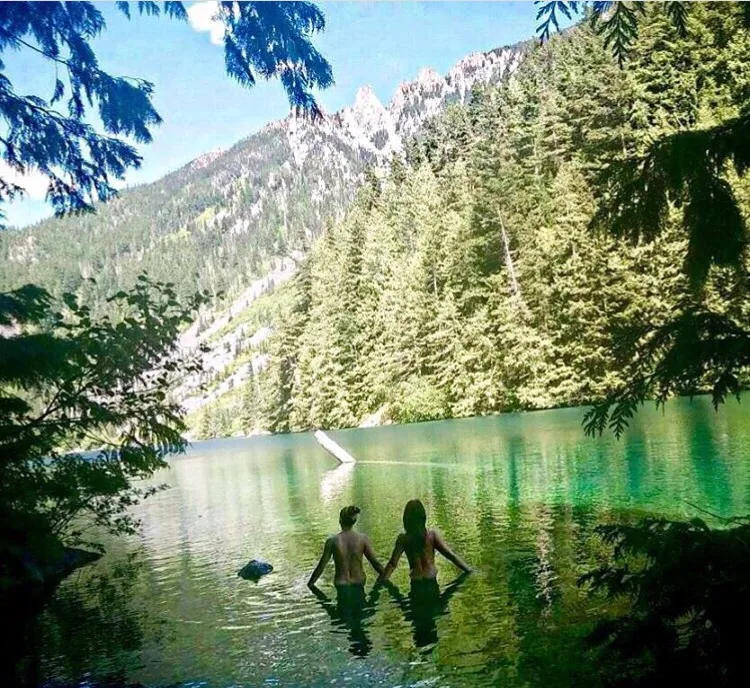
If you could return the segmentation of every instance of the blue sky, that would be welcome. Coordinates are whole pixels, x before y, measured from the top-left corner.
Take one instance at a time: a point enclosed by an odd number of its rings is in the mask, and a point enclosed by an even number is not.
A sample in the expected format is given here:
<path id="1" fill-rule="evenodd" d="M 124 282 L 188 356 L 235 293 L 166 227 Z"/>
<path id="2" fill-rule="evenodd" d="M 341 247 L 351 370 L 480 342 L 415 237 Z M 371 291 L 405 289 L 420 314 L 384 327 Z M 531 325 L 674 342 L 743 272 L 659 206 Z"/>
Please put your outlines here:
<path id="1" fill-rule="evenodd" d="M 224 73 L 222 48 L 211 41 L 210 32 L 200 30 L 200 10 L 191 24 L 134 15 L 130 22 L 109 4 L 100 3 L 109 28 L 94 44 L 101 66 L 111 73 L 142 77 L 155 83 L 155 105 L 165 122 L 154 131 L 154 142 L 140 148 L 144 159 L 142 169 L 128 173 L 127 185 L 153 181 L 207 151 L 229 146 L 289 112 L 286 96 L 278 82 L 260 82 L 252 89 L 243 89 Z M 420 68 L 430 66 L 442 74 L 466 54 L 506 45 L 531 37 L 535 30 L 535 8 L 532 2 L 338 2 L 318 3 L 326 15 L 327 27 L 315 43 L 332 64 L 336 84 L 317 95 L 324 109 L 331 112 L 351 103 L 359 86 L 369 84 L 386 105 L 399 82 L 415 78 Z M 7 71 L 19 91 L 50 97 L 54 83 L 54 70 L 36 58 L 20 52 L 4 55 Z M 8 223 L 22 226 L 51 214 L 43 199 L 42 184 L 30 185 L 31 198 L 6 206 Z"/>

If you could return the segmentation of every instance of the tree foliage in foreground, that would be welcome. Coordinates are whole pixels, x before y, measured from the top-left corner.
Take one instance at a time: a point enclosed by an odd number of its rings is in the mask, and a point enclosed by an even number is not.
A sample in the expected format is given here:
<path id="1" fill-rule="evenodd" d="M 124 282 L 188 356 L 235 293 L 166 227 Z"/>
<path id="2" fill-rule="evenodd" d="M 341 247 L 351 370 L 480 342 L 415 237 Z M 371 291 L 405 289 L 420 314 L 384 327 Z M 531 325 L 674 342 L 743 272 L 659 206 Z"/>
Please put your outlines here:
<path id="1" fill-rule="evenodd" d="M 688 32 L 688 21 L 691 3 L 677 0 L 654 3 L 651 8 L 647 3 L 635 1 L 589 0 L 536 0 L 538 25 L 537 32 L 543 41 L 548 40 L 554 31 L 559 31 L 562 18 L 570 20 L 576 15 L 584 14 L 590 25 L 603 40 L 605 47 L 611 50 L 612 54 L 622 68 L 632 54 L 639 35 L 639 27 L 648 11 L 662 12 L 672 24 L 677 35 L 684 37 Z M 742 19 L 746 27 L 750 25 L 750 8 L 744 3 L 739 3 L 742 8 Z"/>
<path id="2" fill-rule="evenodd" d="M 613 417 L 589 419 L 591 431 L 611 427 L 619 433 L 641 400 L 712 391 L 719 402 L 747 383 L 747 333 L 750 327 L 746 253 L 727 261 L 711 261 L 698 287 L 686 268 L 694 240 L 675 198 L 666 199 L 663 223 L 624 242 L 610 231 L 590 231 L 595 218 L 609 228 L 621 212 L 600 217 L 612 191 L 605 181 L 613 170 L 648 156 L 654 141 L 665 141 L 739 117 L 750 85 L 748 32 L 737 28 L 738 7 L 728 3 L 692 7 L 684 36 L 663 12 L 649 11 L 642 20 L 627 70 L 621 70 L 595 31 L 586 25 L 553 39 L 525 58 L 514 77 L 500 87 L 476 92 L 469 107 L 454 107 L 432 122 L 426 134 L 409 146 L 407 164 L 397 159 L 384 179 L 369 178 L 344 222 L 334 225 L 312 250 L 303 276 L 294 285 L 302 307 L 287 313 L 270 346 L 270 366 L 258 381 L 266 407 L 258 424 L 276 430 L 355 425 L 374 412 L 402 422 L 613 400 L 624 403 Z M 748 180 L 727 167 L 720 178 L 744 219 L 750 208 Z M 680 169 L 687 182 L 674 181 L 675 193 L 686 193 L 697 165 L 685 163 Z"/>
<path id="3" fill-rule="evenodd" d="M 700 518 L 685 522 L 649 519 L 637 525 L 609 525 L 599 527 L 600 534 L 613 548 L 613 561 L 583 576 L 581 583 L 612 598 L 625 597 L 631 601 L 632 609 L 627 615 L 600 623 L 590 637 L 591 641 L 611 651 L 607 680 L 612 685 L 648 687 L 670 685 L 697 686 L 742 686 L 747 684 L 746 627 L 750 604 L 750 520 L 735 519 L 724 529 L 709 528 Z"/>
<path id="4" fill-rule="evenodd" d="M 635 329 L 639 340 L 637 361 L 629 366 L 630 376 L 624 384 L 585 415 L 584 430 L 591 435 L 600 434 L 609 427 L 617 437 L 622 435 L 634 414 L 647 398 L 661 404 L 678 395 L 696 394 L 708 389 L 712 395 L 713 403 L 716 408 L 732 395 L 739 401 L 741 391 L 747 383 L 746 374 L 750 367 L 750 329 L 730 316 L 712 311 L 701 306 L 678 307 L 676 316 L 663 326 L 639 327 Z"/>
<path id="5" fill-rule="evenodd" d="M 676 226 L 687 237 L 682 264 L 689 290 L 667 310 L 663 324 L 647 321 L 621 327 L 614 340 L 620 347 L 626 378 L 585 416 L 584 425 L 589 434 L 602 433 L 608 426 L 619 437 L 638 407 L 649 398 L 663 404 L 671 396 L 710 389 L 716 407 L 731 394 L 738 396 L 750 366 L 750 330 L 748 326 L 747 187 L 741 180 L 750 165 L 750 121 L 747 108 L 748 79 L 744 61 L 735 62 L 731 43 L 750 23 L 749 5 L 724 7 L 729 21 L 718 36 L 718 48 L 727 51 L 723 75 L 701 72 L 679 84 L 682 97 L 691 97 L 702 85 L 727 86 L 737 94 L 734 107 L 719 106 L 707 120 L 683 120 L 673 111 L 678 126 L 654 133 L 645 144 L 606 164 L 597 178 L 601 194 L 590 225 L 636 245 L 653 242 Z M 608 651 L 605 682 L 623 686 L 701 685 L 746 686 L 745 627 L 750 607 L 750 526 L 747 518 L 735 518 L 717 530 L 696 519 L 686 523 L 651 518 L 634 525 L 600 526 L 600 534 L 613 548 L 612 558 L 580 580 L 611 598 L 627 598 L 632 605 L 629 614 L 599 623 L 589 640 Z M 591 20 L 622 67 L 637 47 L 641 25 L 648 13 L 666 13 L 680 38 L 688 38 L 697 29 L 694 15 L 704 13 L 706 8 L 678 1 L 656 4 L 593 2 Z M 543 36 L 549 36 L 550 24 L 557 25 L 556 11 L 567 15 L 581 3 L 546 2 L 540 9 Z M 656 96 L 658 79 L 646 83 L 649 95 Z M 667 77 L 661 88 L 681 80 Z M 639 66 L 627 64 L 629 75 Z M 654 68 L 659 69 L 658 55 L 654 55 Z M 711 282 L 724 269 L 722 279 Z"/>
<path id="6" fill-rule="evenodd" d="M 71 293 L 63 295 L 63 305 L 55 303 L 48 292 L 32 284 L 0 296 L 0 523 L 4 573 L 47 543 L 83 541 L 85 527 L 102 527 L 117 532 L 133 532 L 135 522 L 130 507 L 154 490 L 137 484 L 165 465 L 163 456 L 184 449 L 182 409 L 170 396 L 174 383 L 182 376 L 198 370 L 198 362 L 181 359 L 177 335 L 208 296 L 204 292 L 179 305 L 174 285 L 141 277 L 133 288 L 110 297 L 113 316 L 97 317 Z M 101 68 L 90 43 L 107 28 L 101 11 L 91 2 L 11 2 L 0 5 L 0 54 L 18 51 L 37 55 L 44 65 L 54 68 L 54 89 L 49 97 L 22 94 L 0 64 L 0 117 L 4 124 L 0 145 L 0 157 L 15 173 L 41 172 L 49 181 L 47 197 L 58 214 L 93 210 L 93 202 L 109 200 L 115 193 L 112 182 L 141 161 L 130 141 L 150 143 L 151 129 L 162 121 L 152 104 L 153 85 L 141 79 L 113 76 Z M 252 3 L 219 2 L 216 19 L 223 22 L 226 72 L 245 86 L 253 86 L 256 77 L 280 79 L 294 109 L 319 116 L 311 88 L 331 85 L 331 68 L 311 44 L 311 36 L 325 27 L 322 13 L 310 3 Z M 180 2 L 138 2 L 138 12 L 185 20 L 186 11 Z M 0 180 L 0 204 L 23 193 L 23 188 L 5 177 Z M 80 454 L 80 446 L 97 446 L 96 457 Z M 130 18 L 130 3 L 117 2 L 117 8 Z"/>
<path id="7" fill-rule="evenodd" d="M 208 295 L 200 293 L 183 307 L 176 300 L 171 284 L 153 283 L 143 275 L 132 290 L 111 296 L 118 317 L 91 318 L 89 310 L 69 294 L 58 304 L 43 289 L 30 285 L 0 297 L 0 325 L 5 329 L 0 341 L 0 518 L 3 528 L 0 539 L 5 548 L 28 546 L 29 530 L 35 529 L 70 543 L 82 542 L 86 536 L 83 528 L 102 527 L 117 533 L 133 532 L 136 522 L 129 508 L 154 490 L 137 484 L 165 465 L 164 456 L 184 450 L 182 409 L 170 396 L 175 382 L 200 368 L 199 359 L 182 357 L 176 337 Z M 20 530 L 24 538 L 19 544 L 12 534 Z M 79 447 L 96 447 L 94 452 L 82 453 Z"/>
<path id="8" fill-rule="evenodd" d="M 735 92 L 734 107 L 718 106 L 711 117 L 696 119 L 682 118 L 677 110 L 670 113 L 674 125 L 654 132 L 646 144 L 605 165 L 597 177 L 598 206 L 589 226 L 633 243 L 651 242 L 674 226 L 676 216 L 688 242 L 682 264 L 694 295 L 684 299 L 665 324 L 645 323 L 628 331 L 623 341 L 630 349 L 627 380 L 586 414 L 585 431 L 597 434 L 610 427 L 619 437 L 639 405 L 652 398 L 661 403 L 674 394 L 685 394 L 709 386 L 717 405 L 729 395 L 738 393 L 750 359 L 750 342 L 743 320 L 719 306 L 706 303 L 704 290 L 713 268 L 734 270 L 739 287 L 734 299 L 747 298 L 747 211 L 738 195 L 743 189 L 736 183 L 750 169 L 750 113 L 747 106 L 750 83 L 745 65 L 729 46 L 750 27 L 750 6 L 746 3 L 726 3 L 724 25 L 716 35 L 715 46 L 726 52 L 723 73 L 709 74 L 699 69 L 693 78 L 674 79 L 684 100 L 703 88 L 727 87 Z M 706 10 L 697 3 L 577 2 L 537 2 L 540 37 L 548 39 L 553 28 L 559 29 L 559 14 L 569 17 L 586 7 L 590 23 L 623 68 L 623 79 L 638 71 L 638 44 L 653 30 L 655 14 L 672 25 L 674 37 L 681 39 L 700 36 L 699 17 Z M 659 97 L 650 84 L 646 93 Z M 690 62 L 680 61 L 684 69 Z"/>
<path id="9" fill-rule="evenodd" d="M 16 173 L 40 172 L 49 180 L 47 198 L 57 213 L 92 211 L 94 201 L 106 201 L 117 194 L 112 182 L 123 179 L 128 169 L 140 167 L 141 157 L 128 139 L 145 144 L 152 140 L 151 129 L 162 121 L 152 103 L 153 84 L 139 78 L 113 76 L 101 68 L 90 43 L 107 29 L 104 17 L 93 2 L 4 2 L 0 4 L 0 54 L 5 57 L 11 50 L 35 54 L 54 71 L 54 87 L 51 94 L 25 94 L 10 80 L 4 61 L 0 60 L 0 119 L 5 127 L 0 142 L 0 158 Z M 227 73 L 245 87 L 253 86 L 258 78 L 279 78 L 294 110 L 316 117 L 321 115 L 311 89 L 332 85 L 331 67 L 312 45 L 311 37 L 325 28 L 324 16 L 314 4 L 303 2 L 219 2 L 216 19 L 225 24 L 224 47 Z M 181 2 L 137 2 L 138 13 L 184 20 L 188 17 Z M 0 205 L 23 194 L 23 188 L 7 176 L 0 178 Z M 131 2 L 117 2 L 118 8 L 129 18 Z"/>

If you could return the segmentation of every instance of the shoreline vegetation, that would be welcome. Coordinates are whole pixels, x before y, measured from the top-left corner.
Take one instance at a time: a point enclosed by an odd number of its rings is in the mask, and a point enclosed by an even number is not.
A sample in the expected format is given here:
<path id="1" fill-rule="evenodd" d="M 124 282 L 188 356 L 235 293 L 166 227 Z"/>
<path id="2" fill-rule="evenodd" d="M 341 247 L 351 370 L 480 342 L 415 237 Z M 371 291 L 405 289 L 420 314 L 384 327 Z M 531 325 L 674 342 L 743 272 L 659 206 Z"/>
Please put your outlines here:
<path id="1" fill-rule="evenodd" d="M 229 439 L 236 439 L 293 434 L 309 432 L 319 429 L 326 431 L 333 431 L 375 428 L 406 425 L 453 420 L 460 420 L 478 418 L 489 418 L 509 415 L 526 414 L 572 409 L 580 409 L 584 411 L 588 411 L 593 408 L 596 402 L 586 404 L 567 404 L 555 406 L 490 412 L 481 414 L 462 416 L 451 416 L 398 422 L 387 417 L 387 408 L 383 407 L 363 419 L 359 424 L 351 426 L 312 428 L 274 432 L 265 429 L 255 428 L 249 432 L 236 431 L 231 434 L 206 437 L 200 437 L 192 430 L 182 435 L 188 442 Z M 651 406 L 659 408 L 663 405 L 680 400 L 687 400 L 692 403 L 695 399 L 712 397 L 710 390 L 703 390 L 694 394 L 675 396 L 663 402 L 656 399 L 649 399 L 643 402 L 640 408 Z M 742 399 L 750 392 L 750 386 L 746 386 L 741 389 L 737 398 L 728 400 L 728 403 L 742 403 Z M 721 407 L 716 407 L 714 412 L 719 412 Z"/>
<path id="2" fill-rule="evenodd" d="M 680 139 L 741 113 L 746 99 L 746 74 L 728 65 L 750 62 L 744 31 L 736 31 L 738 7 L 691 4 L 689 31 L 680 35 L 663 12 L 644 13 L 625 68 L 618 65 L 595 31 L 585 23 L 526 54 L 511 78 L 496 86 L 476 89 L 467 105 L 453 105 L 434 118 L 387 170 L 370 170 L 343 220 L 332 224 L 312 246 L 281 294 L 268 294 L 268 319 L 257 325 L 271 331 L 256 350 L 242 352 L 248 360 L 263 356 L 264 364 L 187 419 L 196 438 L 234 435 L 255 428 L 278 432 L 404 422 L 603 403 L 615 397 L 618 423 L 639 403 L 627 396 L 635 387 L 641 399 L 713 390 L 723 399 L 749 384 L 747 369 L 722 358 L 730 349 L 721 342 L 744 335 L 748 318 L 745 280 L 749 257 L 745 250 L 712 264 L 708 246 L 722 241 L 696 237 L 678 210 L 688 197 L 649 198 L 635 209 L 613 195 L 618 177 L 632 178 L 631 161 L 648 161 L 653 141 L 666 140 L 678 161 Z M 719 184 L 732 195 L 740 215 L 748 213 L 749 177 L 731 174 Z M 614 197 L 631 224 L 614 237 L 602 218 L 619 216 L 606 205 Z M 658 360 L 673 366 L 660 377 L 647 367 Z M 687 175 L 713 154 L 696 152 Z M 705 217 L 700 227 L 723 226 L 719 218 Z M 591 428 L 612 418 L 596 411 Z M 661 176 L 648 188 L 664 189 Z M 689 207 L 714 207 L 699 199 Z M 635 187 L 629 198 L 646 197 Z M 704 256 L 697 276 L 696 256 Z"/>
<path id="3" fill-rule="evenodd" d="M 583 417 L 585 434 L 622 436 L 641 404 L 710 390 L 714 407 L 740 395 L 750 381 L 750 257 L 747 222 L 750 212 L 750 3 L 588 3 L 586 20 L 561 35 L 550 36 L 560 11 L 570 18 L 579 3 L 540 3 L 542 46 L 528 45 L 511 74 L 445 109 L 412 139 L 357 174 L 358 192 L 343 212 L 317 236 L 286 216 L 322 219 L 314 197 L 306 193 L 274 214 L 252 267 L 228 247 L 252 239 L 248 223 L 230 224 L 223 204 L 251 213 L 263 196 L 250 182 L 232 200 L 219 180 L 249 175 L 214 158 L 194 187 L 175 173 L 168 176 L 171 193 L 187 190 L 187 203 L 177 207 L 159 194 L 150 199 L 150 214 L 126 216 L 121 225 L 137 225 L 138 246 L 80 215 L 117 195 L 112 182 L 142 162 L 134 143 L 148 143 L 160 118 L 152 103 L 153 85 L 141 79 L 116 78 L 101 70 L 89 43 L 106 25 L 94 3 L 6 3 L 0 51 L 29 48 L 57 72 L 53 96 L 24 95 L 4 72 L 0 113 L 8 124 L 0 155 L 18 173 L 39 169 L 49 177 L 48 200 L 58 213 L 77 217 L 45 224 L 53 238 L 63 224 L 93 240 L 51 241 L 50 262 L 38 266 L 34 241 L 6 258 L 16 276 L 38 275 L 40 284 L 6 284 L 0 298 L 0 581 L 9 599 L 18 585 L 44 590 L 97 555 L 77 546 L 102 547 L 86 531 L 134 536 L 139 528 L 135 506 L 161 489 L 147 481 L 185 449 L 188 428 L 203 438 L 259 431 L 273 433 L 463 418 L 594 404 Z M 590 638 L 611 660 L 606 678 L 630 686 L 660 685 L 666 681 L 738 686 L 747 675 L 743 632 L 750 607 L 750 518 L 736 515 L 715 529 L 700 519 L 593 526 L 607 554 L 601 567 L 577 579 L 596 593 L 629 601 L 628 614 L 598 623 Z M 223 22 L 226 72 L 247 87 L 259 76 L 280 78 L 295 113 L 294 130 L 319 126 L 324 117 L 312 93 L 333 83 L 331 67 L 310 42 L 326 21 L 312 3 L 218 3 L 215 20 Z M 222 290 L 205 288 L 186 299 L 175 284 L 139 274 L 145 254 L 159 262 L 166 246 L 180 284 L 194 283 L 193 259 L 214 256 L 232 280 L 249 279 L 253 270 L 299 251 L 295 276 L 246 322 L 264 326 L 260 336 L 224 341 L 223 361 L 242 358 L 243 377 L 204 379 L 204 345 L 186 355 L 179 334 Z M 214 385 L 215 401 L 187 419 L 175 391 L 187 377 Z M 105 446 L 96 460 L 58 448 L 84 445 Z M 6 179 L 0 184 L 0 203 L 15 199 L 24 189 Z M 157 227 L 169 212 L 177 224 L 165 245 Z M 188 12 L 181 3 L 164 3 L 165 16 L 185 20 Z M 109 257 L 115 252 L 137 256 L 123 272 Z M 56 255 L 73 267 L 73 277 L 55 269 Z M 140 13 L 161 14 L 155 3 L 138 3 Z M 191 256 L 185 238 L 195 235 L 201 250 Z M 94 250 L 90 262 L 75 252 L 84 243 Z M 87 122 L 97 112 L 101 129 Z"/>

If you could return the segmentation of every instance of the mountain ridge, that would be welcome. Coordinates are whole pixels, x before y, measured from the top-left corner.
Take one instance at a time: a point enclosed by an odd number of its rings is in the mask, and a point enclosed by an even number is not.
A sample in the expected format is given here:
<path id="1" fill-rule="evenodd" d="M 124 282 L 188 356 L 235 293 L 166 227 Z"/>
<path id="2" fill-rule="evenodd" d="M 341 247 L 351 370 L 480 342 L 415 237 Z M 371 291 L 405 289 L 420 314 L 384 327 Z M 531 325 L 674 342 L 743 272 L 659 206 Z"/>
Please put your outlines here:
<path id="1" fill-rule="evenodd" d="M 473 86 L 496 83 L 516 69 L 531 45 L 531 41 L 475 53 L 460 59 L 444 77 L 431 68 L 423 68 L 414 79 L 401 82 L 386 106 L 381 103 L 370 86 L 362 86 L 351 104 L 313 123 L 290 116 L 269 123 L 225 150 L 209 151 L 157 180 L 126 188 L 114 201 L 97 207 L 97 214 L 49 219 L 23 229 L 4 233 L 0 239 L 0 260 L 4 265 L 0 288 L 12 288 L 31 280 L 56 292 L 77 291 L 89 300 L 92 291 L 82 283 L 86 277 L 102 278 L 101 290 L 95 299 L 101 307 L 105 290 L 120 289 L 144 269 L 157 278 L 197 272 L 197 282 L 177 278 L 178 291 L 184 295 L 197 288 L 228 292 L 237 291 L 266 270 L 269 257 L 286 255 L 290 249 L 303 249 L 322 232 L 326 221 L 340 219 L 368 166 L 384 166 L 394 154 L 403 154 L 405 141 L 419 132 L 427 121 L 452 102 L 465 102 Z M 166 243 L 176 256 L 154 256 Z M 59 237 L 71 238 L 73 245 L 60 250 Z M 244 259 L 244 268 L 231 255 Z"/>
<path id="2" fill-rule="evenodd" d="M 106 295 L 130 286 L 138 273 L 147 272 L 154 279 L 175 283 L 180 297 L 202 289 L 226 295 L 188 333 L 187 341 L 202 341 L 216 333 L 215 322 L 232 317 L 293 274 L 296 263 L 330 222 L 340 221 L 369 167 L 385 169 L 394 155 L 403 157 L 406 142 L 423 130 L 426 123 L 452 103 L 465 103 L 474 86 L 494 85 L 511 74 L 519 67 L 534 41 L 520 43 L 462 57 L 443 77 L 431 68 L 422 68 L 414 79 L 401 82 L 385 106 L 369 85 L 360 86 L 352 103 L 314 123 L 291 115 L 271 122 L 227 149 L 208 151 L 157 180 L 125 189 L 115 200 L 98 206 L 95 214 L 49 219 L 27 228 L 0 235 L 0 290 L 15 288 L 31 281 L 55 293 L 76 292 L 95 314 L 107 313 Z M 235 363 L 236 355 L 255 332 L 230 333 L 214 342 L 207 375 L 215 379 Z"/>
<path id="3" fill-rule="evenodd" d="M 433 104 L 428 115 L 417 122 L 406 124 L 408 117 L 404 112 L 409 102 L 432 91 L 434 100 L 456 94 L 456 102 L 465 103 L 474 85 L 487 85 L 512 73 L 518 66 L 526 51 L 534 41 L 530 39 L 516 44 L 470 53 L 456 62 L 444 76 L 432 67 L 422 67 L 417 74 L 417 78 L 400 82 L 386 105 L 380 100 L 371 84 L 364 84 L 358 87 L 352 103 L 332 112 L 323 111 L 323 122 L 332 122 L 336 126 L 347 126 L 354 119 L 359 125 L 375 109 L 388 112 L 406 133 L 397 132 L 404 139 L 417 133 L 421 124 L 439 112 Z M 153 181 L 127 187 L 129 191 L 160 182 L 164 178 L 181 171 L 201 169 L 210 165 L 224 154 L 249 141 L 263 132 L 289 128 L 293 131 L 324 126 L 319 123 L 312 124 L 290 112 L 286 117 L 268 122 L 257 131 L 242 138 L 227 149 L 218 148 L 204 153 Z"/>

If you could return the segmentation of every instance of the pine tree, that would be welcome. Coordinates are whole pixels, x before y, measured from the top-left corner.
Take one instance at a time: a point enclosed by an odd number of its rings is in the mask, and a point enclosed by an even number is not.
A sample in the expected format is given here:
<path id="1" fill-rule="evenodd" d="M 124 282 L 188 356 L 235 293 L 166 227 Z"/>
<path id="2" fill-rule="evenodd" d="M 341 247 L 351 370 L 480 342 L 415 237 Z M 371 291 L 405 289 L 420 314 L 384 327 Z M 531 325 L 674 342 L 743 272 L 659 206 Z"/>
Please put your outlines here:
<path id="1" fill-rule="evenodd" d="M 93 202 L 110 200 L 117 192 L 111 180 L 123 178 L 127 169 L 140 167 L 141 157 L 128 138 L 139 144 L 152 141 L 151 129 L 162 122 L 152 103 L 153 84 L 138 78 L 112 76 L 100 68 L 90 42 L 107 28 L 103 15 L 92 2 L 9 3 L 0 4 L 0 53 L 15 50 L 33 51 L 44 58 L 55 71 L 54 89 L 50 98 L 20 94 L 7 74 L 3 73 L 0 115 L 7 128 L 0 143 L 0 157 L 19 174 L 37 170 L 48 178 L 48 198 L 58 214 L 93 210 Z M 226 24 L 224 43 L 227 73 L 248 88 L 254 85 L 257 77 L 280 78 L 294 109 L 317 117 L 321 114 L 310 89 L 332 85 L 331 67 L 310 42 L 310 36 L 324 29 L 324 15 L 312 3 L 218 3 L 216 19 Z M 0 179 L 0 204 L 23 194 L 23 188 L 7 179 Z M 185 21 L 188 16 L 181 2 L 163 2 L 164 16 Z M 158 15 L 163 11 L 157 2 L 138 2 L 139 14 Z M 94 108 L 104 133 L 87 123 L 87 107 Z M 118 8 L 130 18 L 130 2 L 117 2 Z M 64 103 L 65 116 L 56 107 L 56 103 Z M 259 35 L 274 39 L 258 40 Z"/>
<path id="2" fill-rule="evenodd" d="M 675 37 L 673 25 L 657 12 L 645 19 L 638 39 L 631 47 L 631 67 L 623 73 L 592 28 L 583 26 L 531 53 L 508 82 L 474 94 L 469 106 L 455 106 L 432 122 L 426 133 L 408 147 L 406 165 L 396 158 L 384 178 L 371 171 L 344 221 L 332 225 L 311 251 L 304 277 L 305 316 L 301 321 L 293 308 L 285 314 L 275 336 L 270 367 L 264 376 L 273 429 L 352 426 L 377 410 L 394 420 L 406 421 L 598 402 L 644 371 L 627 367 L 641 343 L 650 341 L 693 296 L 681 264 L 688 241 L 679 209 L 670 210 L 658 235 L 633 245 L 623 245 L 607 233 L 591 232 L 591 221 L 604 202 L 598 185 L 615 166 L 648 149 L 652 139 L 681 126 L 700 126 L 737 108 L 750 80 L 735 64 L 750 56 L 747 37 L 726 37 L 731 10 L 707 7 L 690 11 L 691 33 Z M 700 302 L 723 315 L 682 322 L 684 327 L 714 328 L 724 336 L 744 337 L 750 323 L 742 270 L 714 270 L 705 282 Z M 750 207 L 750 184 L 735 174 L 727 183 L 744 209 Z M 667 337 L 648 345 L 662 348 L 684 336 L 685 330 L 667 330 Z M 729 369 L 725 391 L 737 388 L 736 369 Z M 694 98 L 682 98 L 685 83 L 692 83 Z M 706 376 L 685 392 L 704 388 Z M 652 52 L 659 66 L 647 59 Z"/>
<path id="3" fill-rule="evenodd" d="M 258 428 L 260 417 L 260 399 L 257 381 L 251 365 L 248 379 L 245 381 L 242 393 L 239 418 L 240 426 L 244 434 L 249 434 Z"/>

